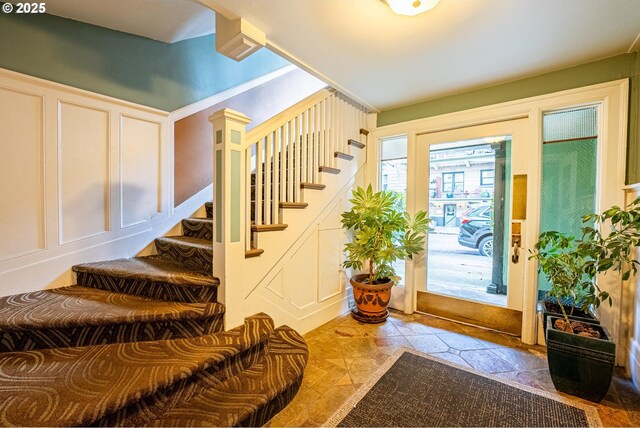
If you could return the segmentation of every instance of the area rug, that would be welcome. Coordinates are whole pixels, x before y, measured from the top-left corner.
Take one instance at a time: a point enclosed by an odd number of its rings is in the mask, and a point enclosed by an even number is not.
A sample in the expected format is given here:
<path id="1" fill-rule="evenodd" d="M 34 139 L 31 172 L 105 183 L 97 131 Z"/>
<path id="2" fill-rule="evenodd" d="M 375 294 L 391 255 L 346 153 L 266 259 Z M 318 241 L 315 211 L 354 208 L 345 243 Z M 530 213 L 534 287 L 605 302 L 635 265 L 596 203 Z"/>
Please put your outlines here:
<path id="1" fill-rule="evenodd" d="M 328 420 L 326 425 L 333 427 L 381 427 L 385 426 L 404 427 L 600 427 L 601 423 L 595 407 L 571 401 L 534 388 L 486 374 L 413 350 L 402 348 L 385 362 L 366 384 Z"/>

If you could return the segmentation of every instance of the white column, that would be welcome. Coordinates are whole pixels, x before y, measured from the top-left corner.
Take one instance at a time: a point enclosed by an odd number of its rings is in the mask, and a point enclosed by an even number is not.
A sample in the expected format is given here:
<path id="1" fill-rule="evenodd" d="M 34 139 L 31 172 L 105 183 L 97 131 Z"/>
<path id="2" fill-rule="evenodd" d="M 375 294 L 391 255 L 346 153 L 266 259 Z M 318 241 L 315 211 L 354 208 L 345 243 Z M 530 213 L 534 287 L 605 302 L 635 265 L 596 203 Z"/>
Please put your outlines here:
<path id="1" fill-rule="evenodd" d="M 245 257 L 245 222 L 250 221 L 246 214 L 245 197 L 247 191 L 245 150 L 243 148 L 246 126 L 251 120 L 243 114 L 227 108 L 213 113 L 208 119 L 213 124 L 214 146 L 213 173 L 214 197 L 214 206 L 213 273 L 220 281 L 218 293 L 218 301 L 226 305 L 225 328 L 230 329 L 242 324 L 244 319 L 242 286 L 243 281 L 241 265 Z"/>

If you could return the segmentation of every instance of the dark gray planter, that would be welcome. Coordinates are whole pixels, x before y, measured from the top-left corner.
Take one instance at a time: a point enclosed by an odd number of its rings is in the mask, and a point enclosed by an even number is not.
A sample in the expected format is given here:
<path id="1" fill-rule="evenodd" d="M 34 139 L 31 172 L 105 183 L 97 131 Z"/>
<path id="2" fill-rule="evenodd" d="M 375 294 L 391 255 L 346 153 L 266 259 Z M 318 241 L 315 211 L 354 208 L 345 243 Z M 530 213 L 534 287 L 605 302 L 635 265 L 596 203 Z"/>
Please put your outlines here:
<path id="1" fill-rule="evenodd" d="M 595 402 L 600 402 L 606 395 L 610 386 L 615 364 L 615 344 L 609 340 L 609 336 L 603 326 L 593 323 L 587 323 L 599 330 L 608 339 L 600 339 L 581 336 L 554 329 L 553 324 L 558 317 L 551 316 L 547 328 L 547 356 L 549 368 L 553 383 L 557 390 Z"/>

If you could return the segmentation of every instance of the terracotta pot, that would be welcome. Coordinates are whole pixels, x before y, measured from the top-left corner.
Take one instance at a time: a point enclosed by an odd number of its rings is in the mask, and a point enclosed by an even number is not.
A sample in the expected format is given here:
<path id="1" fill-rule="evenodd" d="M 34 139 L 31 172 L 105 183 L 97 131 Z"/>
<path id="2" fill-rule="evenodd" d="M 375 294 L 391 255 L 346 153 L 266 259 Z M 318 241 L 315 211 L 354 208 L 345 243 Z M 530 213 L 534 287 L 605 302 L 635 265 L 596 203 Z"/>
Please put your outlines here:
<path id="1" fill-rule="evenodd" d="M 384 322 L 389 314 L 387 309 L 391 296 L 391 289 L 394 284 L 391 280 L 387 283 L 371 285 L 363 282 L 368 278 L 368 274 L 361 274 L 351 277 L 350 282 L 353 288 L 354 297 L 357 307 L 352 313 L 353 318 L 359 321 L 369 323 L 377 323 Z"/>

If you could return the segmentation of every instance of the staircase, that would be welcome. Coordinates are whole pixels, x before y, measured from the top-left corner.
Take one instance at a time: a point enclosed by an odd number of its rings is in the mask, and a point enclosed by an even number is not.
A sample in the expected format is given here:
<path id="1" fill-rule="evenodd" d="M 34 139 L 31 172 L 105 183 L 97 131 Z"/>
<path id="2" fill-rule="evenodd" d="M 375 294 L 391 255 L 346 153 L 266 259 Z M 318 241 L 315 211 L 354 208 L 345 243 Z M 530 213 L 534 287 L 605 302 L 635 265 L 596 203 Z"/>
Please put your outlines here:
<path id="1" fill-rule="evenodd" d="M 318 301 L 300 302 L 268 290 L 268 284 L 284 263 L 304 266 L 289 261 L 329 210 L 334 215 L 365 167 L 367 109 L 336 91 L 324 89 L 246 133 L 247 116 L 226 109 L 211 115 L 214 131 L 214 203 L 205 204 L 206 217 L 182 219 L 182 235 L 156 238 L 156 255 L 80 264 L 73 267 L 76 285 L 0 298 L 0 425 L 7 426 L 260 426 L 290 402 L 299 389 L 308 356 L 306 344 L 296 331 L 286 326 L 275 328 L 275 322 L 307 327 L 317 325 L 345 311 L 347 291 L 344 287 L 325 298 L 314 283 L 294 284 Z M 333 255 L 340 255 L 340 249 L 330 250 Z"/>
<path id="2" fill-rule="evenodd" d="M 189 218 L 182 221 L 183 235 L 155 239 L 158 255 L 75 265 L 78 285 L 0 298 L 0 426 L 23 426 L 99 425 L 104 426 L 257 426 L 265 423 L 291 400 L 299 388 L 308 355 L 306 345 L 300 335 L 287 326 L 275 328 L 271 317 L 261 313 L 246 318 L 243 325 L 225 332 L 223 327 L 224 305 L 217 302 L 219 280 L 212 275 L 213 245 L 212 206 L 206 204 L 207 218 Z"/>
<path id="3" fill-rule="evenodd" d="M 210 116 L 214 132 L 214 228 L 217 232 L 213 244 L 215 254 L 225 256 L 213 258 L 213 271 L 221 281 L 219 289 L 227 306 L 225 318 L 230 325 L 238 325 L 246 316 L 267 308 L 276 322 L 291 325 L 303 332 L 347 311 L 348 287 L 338 278 L 341 274 L 339 259 L 340 249 L 326 243 L 308 244 L 309 236 L 320 236 L 319 225 L 330 216 L 333 220 L 344 207 L 338 205 L 350 198 L 350 190 L 363 180 L 367 151 L 367 124 L 371 118 L 364 106 L 337 91 L 325 88 L 254 128 L 247 130 L 250 119 L 241 113 L 226 108 Z M 303 246 L 306 258 L 292 261 Z M 342 245 L 342 237 L 329 240 L 336 245 Z M 320 270 L 335 272 L 332 276 L 317 274 Z M 306 272 L 297 271 L 295 266 L 307 265 Z"/>

